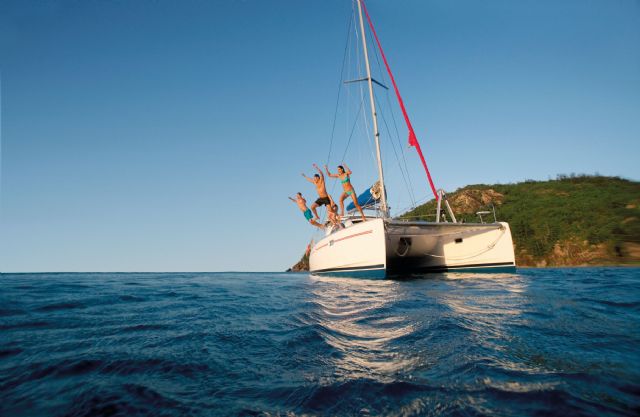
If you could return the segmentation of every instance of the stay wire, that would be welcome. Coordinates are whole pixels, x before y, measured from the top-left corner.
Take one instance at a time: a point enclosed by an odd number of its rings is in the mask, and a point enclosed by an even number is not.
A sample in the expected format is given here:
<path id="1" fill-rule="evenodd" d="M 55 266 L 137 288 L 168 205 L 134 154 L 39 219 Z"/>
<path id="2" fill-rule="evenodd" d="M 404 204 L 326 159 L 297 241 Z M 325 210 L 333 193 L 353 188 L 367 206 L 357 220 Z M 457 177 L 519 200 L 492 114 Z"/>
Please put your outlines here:
<path id="1" fill-rule="evenodd" d="M 363 131 L 364 135 L 367 139 L 366 143 L 369 147 L 369 151 L 371 156 L 372 167 L 375 173 L 377 170 L 375 151 L 374 152 L 375 142 L 375 137 L 371 133 L 373 129 L 373 118 L 370 123 L 365 111 L 362 116 L 363 122 Z M 361 104 L 361 106 L 364 106 L 365 96 L 365 90 L 364 83 L 359 83 L 359 89 Z M 364 73 L 362 68 L 365 64 L 360 59 L 360 54 L 357 55 L 358 69 L 357 74 Z M 366 37 L 363 32 L 359 35 L 364 37 L 365 41 L 369 43 L 371 37 Z M 357 29 L 354 32 L 358 38 L 359 31 Z M 372 45 L 369 45 L 368 49 L 372 49 Z M 358 78 L 362 77 L 358 74 Z M 354 10 L 354 16 L 355 14 L 355 8 Z M 367 29 L 365 26 L 365 32 Z"/>
<path id="2" fill-rule="evenodd" d="M 327 166 L 330 161 L 333 144 L 335 136 L 335 132 L 337 121 L 337 117 L 341 95 L 342 87 L 344 79 L 344 74 L 349 47 L 351 43 L 351 33 L 353 22 L 353 10 L 352 15 L 349 19 L 344 50 L 343 57 L 338 84 L 338 89 L 331 132 L 330 139 L 330 144 L 326 162 Z M 325 223 L 326 212 L 321 215 L 321 224 Z M 312 234 L 312 238 L 318 235 L 319 230 L 315 230 Z M 332 194 L 335 186 L 335 182 L 330 190 Z"/>
<path id="3" fill-rule="evenodd" d="M 352 44 L 352 32 L 355 37 L 357 37 L 357 33 L 355 29 L 355 5 L 352 3 L 352 12 L 349 25 L 349 30 L 347 34 L 347 39 L 345 51 L 345 61 L 348 57 L 349 64 L 348 67 L 350 67 L 351 59 L 351 51 L 350 47 Z M 362 109 L 362 102 L 354 121 L 354 125 L 351 129 L 351 132 L 342 157 L 339 162 L 343 162 L 350 145 L 351 140 L 353 136 L 358 119 L 358 117 Z M 345 65 L 343 60 L 343 68 L 341 72 L 341 87 L 344 81 L 344 71 Z M 329 194 L 333 194 L 337 182 L 333 181 Z M 335 126 L 339 102 L 337 102 L 336 111 L 334 115 L 334 126 Z M 350 100 L 350 94 L 347 88 L 347 104 Z M 329 165 L 331 150 L 327 159 L 327 165 Z M 357 39 L 356 41 L 355 40 L 357 46 Z M 357 60 L 357 53 L 356 58 Z M 348 124 L 348 117 L 347 122 Z"/>
<path id="4" fill-rule="evenodd" d="M 393 124 L 396 134 L 396 140 L 398 143 L 404 166 L 404 168 L 407 174 L 407 178 L 409 185 L 408 190 L 410 198 L 415 206 L 416 202 L 415 196 L 413 190 L 413 185 L 409 174 L 408 165 L 406 161 L 404 149 L 400 140 L 400 136 L 394 112 L 391 110 L 393 107 L 390 101 L 388 90 L 385 95 L 390 112 Z M 389 81 L 386 74 L 386 71 L 383 71 L 380 59 L 378 48 L 374 47 L 374 54 L 378 68 L 378 71 L 382 78 L 383 84 L 387 85 Z M 400 163 L 398 158 L 399 165 Z"/>
<path id="5" fill-rule="evenodd" d="M 343 58 L 338 86 L 338 90 L 335 107 L 331 133 L 329 150 L 326 164 L 329 164 L 332 149 L 332 145 L 334 140 L 337 117 L 342 88 L 343 83 L 344 79 L 344 73 L 346 60 L 351 38 L 350 36 L 353 19 L 350 17 L 349 21 L 344 51 L 343 54 Z"/>
<path id="6" fill-rule="evenodd" d="M 412 191 L 409 187 L 409 183 L 407 181 L 408 171 L 406 175 L 402 167 L 400 157 L 399 159 L 397 151 L 393 140 L 388 140 L 391 145 L 402 177 L 406 188 L 408 193 L 409 193 L 409 197 L 415 206 L 415 200 Z M 384 123 L 386 129 L 390 134 L 390 131 L 384 112 L 379 111 L 380 114 Z M 376 101 L 379 105 L 379 103 L 376 96 Z"/>

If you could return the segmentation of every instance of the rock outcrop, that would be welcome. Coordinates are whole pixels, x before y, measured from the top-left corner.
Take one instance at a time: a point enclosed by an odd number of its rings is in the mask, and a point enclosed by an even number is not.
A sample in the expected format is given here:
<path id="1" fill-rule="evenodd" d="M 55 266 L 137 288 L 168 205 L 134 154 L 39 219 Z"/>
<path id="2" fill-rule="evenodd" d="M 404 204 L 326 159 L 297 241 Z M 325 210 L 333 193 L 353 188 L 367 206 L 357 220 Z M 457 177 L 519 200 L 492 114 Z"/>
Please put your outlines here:
<path id="1" fill-rule="evenodd" d="M 287 272 L 297 272 L 308 271 L 309 269 L 309 259 L 307 255 L 305 255 L 307 254 L 303 255 L 299 262 L 298 262 L 286 271 Z"/>
<path id="2" fill-rule="evenodd" d="M 501 205 L 504 199 L 504 195 L 492 189 L 467 189 L 448 197 L 451 206 L 454 213 L 458 213 L 473 214 L 480 210 L 492 204 L 496 206 Z"/>

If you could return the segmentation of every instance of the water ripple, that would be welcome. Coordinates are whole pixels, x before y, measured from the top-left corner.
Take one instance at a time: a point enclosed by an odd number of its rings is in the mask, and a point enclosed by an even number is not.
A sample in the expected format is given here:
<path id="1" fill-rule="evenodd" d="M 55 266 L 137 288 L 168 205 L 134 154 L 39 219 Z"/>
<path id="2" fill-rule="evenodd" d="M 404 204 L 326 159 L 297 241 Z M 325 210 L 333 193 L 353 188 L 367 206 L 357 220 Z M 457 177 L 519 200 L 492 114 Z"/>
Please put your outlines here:
<path id="1" fill-rule="evenodd" d="M 438 274 L 388 281 L 327 278 L 300 274 L 236 273 L 200 274 L 4 274 L 0 297 L 0 415 L 114 416 L 147 415 L 186 416 L 233 415 L 475 416 L 486 415 L 514 416 L 531 415 L 636 416 L 640 412 L 640 268 L 589 268 L 585 269 L 524 269 L 516 274 Z"/>

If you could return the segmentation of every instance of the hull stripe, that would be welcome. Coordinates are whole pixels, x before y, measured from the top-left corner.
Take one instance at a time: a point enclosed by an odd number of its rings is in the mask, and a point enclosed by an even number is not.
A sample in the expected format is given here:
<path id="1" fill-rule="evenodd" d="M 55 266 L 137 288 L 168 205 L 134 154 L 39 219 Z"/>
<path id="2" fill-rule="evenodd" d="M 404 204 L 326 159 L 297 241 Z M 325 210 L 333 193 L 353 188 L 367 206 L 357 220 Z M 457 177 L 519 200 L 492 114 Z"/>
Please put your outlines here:
<path id="1" fill-rule="evenodd" d="M 449 266 L 446 265 L 429 267 L 419 267 L 397 268 L 390 267 L 387 269 L 391 272 L 428 272 L 432 271 L 437 272 L 449 271 L 473 268 L 484 269 L 482 268 L 490 269 L 494 267 L 511 267 L 515 268 L 515 263 L 511 262 L 500 262 L 496 263 L 474 264 L 465 265 Z"/>
<path id="2" fill-rule="evenodd" d="M 384 269 L 385 265 L 383 264 L 376 264 L 378 265 L 373 265 L 354 267 L 332 268 L 321 269 L 310 271 L 312 273 L 324 273 L 328 272 L 349 271 L 367 270 L 374 269 Z"/>
<path id="3" fill-rule="evenodd" d="M 334 242 L 336 242 L 348 239 L 359 236 L 372 233 L 373 231 L 374 230 L 370 230 L 366 231 L 351 235 L 338 239 L 334 240 Z"/>
<path id="4" fill-rule="evenodd" d="M 370 230 L 366 231 L 347 236 L 337 239 L 330 241 L 331 242 L 335 243 L 341 241 L 355 237 L 367 234 L 373 233 L 373 230 Z M 320 245 L 313 249 L 315 250 L 313 251 L 317 251 L 329 245 L 329 243 L 325 243 L 321 245 Z"/>

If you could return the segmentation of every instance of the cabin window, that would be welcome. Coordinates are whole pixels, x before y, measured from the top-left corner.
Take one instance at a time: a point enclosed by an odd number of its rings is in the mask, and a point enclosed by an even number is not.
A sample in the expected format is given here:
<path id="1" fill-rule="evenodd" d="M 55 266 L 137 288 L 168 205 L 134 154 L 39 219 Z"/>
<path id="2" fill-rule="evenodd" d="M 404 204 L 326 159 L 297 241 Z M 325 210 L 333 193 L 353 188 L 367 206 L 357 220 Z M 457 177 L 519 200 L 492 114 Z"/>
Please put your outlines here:
<path id="1" fill-rule="evenodd" d="M 461 243 L 463 242 L 463 238 L 456 238 L 455 241 L 456 244 Z"/>

